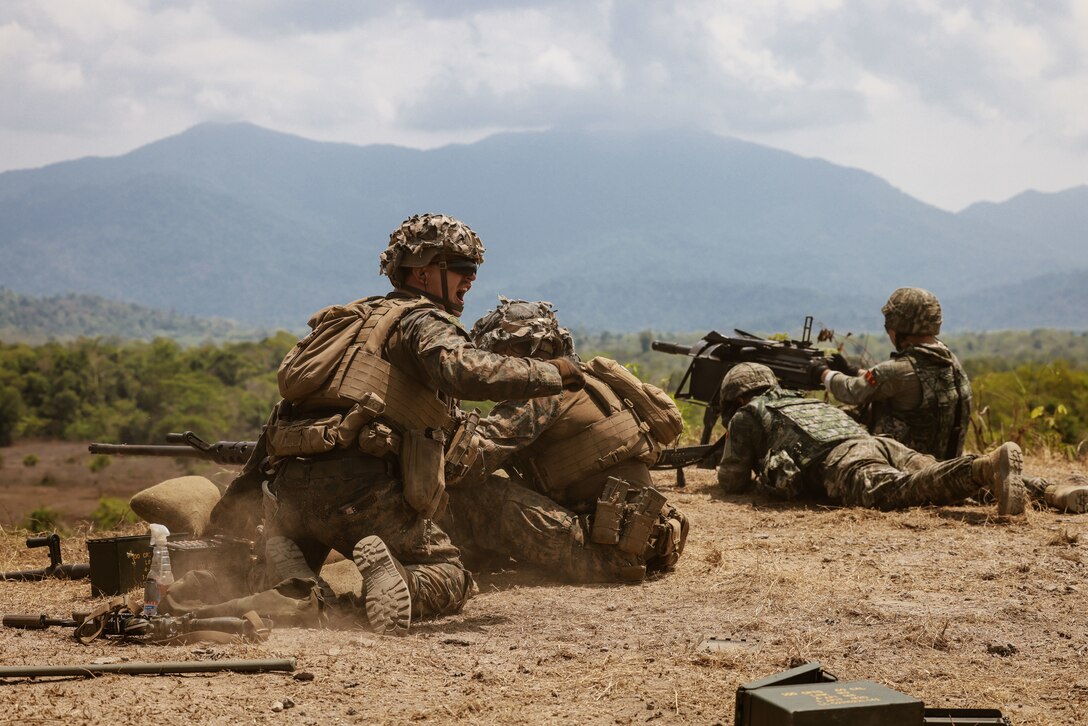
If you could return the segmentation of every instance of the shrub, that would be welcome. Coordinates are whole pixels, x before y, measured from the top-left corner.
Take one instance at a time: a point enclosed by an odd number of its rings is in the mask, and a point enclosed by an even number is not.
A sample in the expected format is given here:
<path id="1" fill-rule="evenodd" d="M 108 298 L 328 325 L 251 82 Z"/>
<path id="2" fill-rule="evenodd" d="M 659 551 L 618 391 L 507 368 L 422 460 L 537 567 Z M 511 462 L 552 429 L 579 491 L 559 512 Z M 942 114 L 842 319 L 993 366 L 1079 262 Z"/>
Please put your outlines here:
<path id="1" fill-rule="evenodd" d="M 88 462 L 87 466 L 91 473 L 97 473 L 110 465 L 112 460 L 111 456 L 104 454 L 97 454 Z"/>
<path id="2" fill-rule="evenodd" d="M 39 533 L 58 531 L 63 529 L 63 523 L 61 519 L 61 514 L 56 510 L 48 506 L 40 506 L 27 514 L 23 521 L 22 526 L 30 532 Z"/>
<path id="3" fill-rule="evenodd" d="M 41 478 L 39 481 L 39 486 L 55 486 L 58 482 L 57 477 L 51 472 L 47 471 Z"/>
<path id="4" fill-rule="evenodd" d="M 31 453 L 24 456 L 22 462 L 25 467 L 33 467 L 37 465 L 40 461 L 39 457 L 35 454 Z"/>
<path id="5" fill-rule="evenodd" d="M 128 502 L 123 499 L 114 497 L 104 497 L 99 500 L 96 508 L 91 514 L 91 518 L 95 526 L 101 530 L 112 530 L 123 524 L 136 523 L 140 518 L 130 509 Z"/>

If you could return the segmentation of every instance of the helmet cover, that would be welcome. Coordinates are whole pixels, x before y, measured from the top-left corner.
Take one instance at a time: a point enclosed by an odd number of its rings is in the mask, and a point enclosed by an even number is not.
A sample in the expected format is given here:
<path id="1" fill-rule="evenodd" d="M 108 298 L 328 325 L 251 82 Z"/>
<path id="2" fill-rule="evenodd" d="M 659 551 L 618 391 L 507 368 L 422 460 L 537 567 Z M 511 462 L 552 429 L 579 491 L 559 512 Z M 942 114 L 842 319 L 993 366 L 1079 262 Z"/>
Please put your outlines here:
<path id="1" fill-rule="evenodd" d="M 495 352 L 507 346 L 528 343 L 528 356 L 544 359 L 574 355 L 574 342 L 568 329 L 560 327 L 551 303 L 543 301 L 531 302 L 520 300 L 511 300 L 499 295 L 499 305 L 476 322 L 470 334 L 477 347 Z"/>
<path id="2" fill-rule="evenodd" d="M 937 335 L 940 331 L 942 320 L 942 311 L 937 297 L 930 292 L 921 288 L 907 287 L 895 290 L 881 309 L 885 319 L 885 329 L 907 335 Z"/>
<path id="3" fill-rule="evenodd" d="M 778 386 L 778 381 L 773 371 L 765 365 L 757 363 L 743 362 L 736 365 L 729 370 L 722 380 L 719 397 L 723 403 L 736 400 L 758 389 Z"/>
<path id="4" fill-rule="evenodd" d="M 479 237 L 470 227 L 453 217 L 447 215 L 427 213 L 413 216 L 403 222 L 391 233 L 388 246 L 380 258 L 380 272 L 396 283 L 401 282 L 399 270 L 403 267 L 423 267 L 438 259 L 468 259 L 477 265 L 482 264 L 485 249 Z"/>

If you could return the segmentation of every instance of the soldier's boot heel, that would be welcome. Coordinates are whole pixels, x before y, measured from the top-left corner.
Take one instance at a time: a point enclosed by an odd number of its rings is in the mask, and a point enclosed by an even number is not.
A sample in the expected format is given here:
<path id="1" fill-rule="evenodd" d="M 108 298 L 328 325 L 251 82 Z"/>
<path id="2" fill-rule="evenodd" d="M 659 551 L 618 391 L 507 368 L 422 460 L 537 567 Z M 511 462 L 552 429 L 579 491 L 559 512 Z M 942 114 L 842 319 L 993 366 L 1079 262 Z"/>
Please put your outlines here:
<path id="1" fill-rule="evenodd" d="M 1023 455 L 1019 446 L 1011 442 L 1007 442 L 980 460 L 989 479 L 991 490 L 997 498 L 998 515 L 1020 515 L 1026 510 L 1028 495 L 1022 479 Z"/>
<path id="2" fill-rule="evenodd" d="M 1043 497 L 1048 505 L 1060 511 L 1071 513 L 1083 513 L 1088 512 L 1088 485 L 1080 484 L 1062 484 L 1047 486 Z"/>
<path id="3" fill-rule="evenodd" d="M 354 548 L 353 559 L 363 578 L 366 615 L 369 623 L 374 632 L 402 635 L 407 633 L 410 625 L 412 605 L 407 573 L 392 555 L 383 541 L 378 536 L 369 536 L 360 540 Z"/>

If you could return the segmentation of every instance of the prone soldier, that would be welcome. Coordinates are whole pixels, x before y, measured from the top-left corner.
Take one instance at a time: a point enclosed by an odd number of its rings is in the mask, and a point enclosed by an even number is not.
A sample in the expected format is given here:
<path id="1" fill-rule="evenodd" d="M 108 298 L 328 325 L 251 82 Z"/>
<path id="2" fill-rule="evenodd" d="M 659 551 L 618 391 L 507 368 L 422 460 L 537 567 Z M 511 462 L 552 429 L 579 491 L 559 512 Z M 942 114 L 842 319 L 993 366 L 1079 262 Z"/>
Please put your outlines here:
<path id="1" fill-rule="evenodd" d="M 733 368 L 722 381 L 721 398 L 727 409 L 728 438 L 717 471 L 718 482 L 727 493 L 740 493 L 752 487 L 754 472 L 761 490 L 787 499 L 820 492 L 845 505 L 869 507 L 886 510 L 931 504 L 952 504 L 976 495 L 986 488 L 996 497 L 999 515 L 1018 515 L 1024 511 L 1028 497 L 1022 480 L 1022 453 L 1015 443 L 1006 443 L 987 456 L 965 455 L 943 461 L 911 449 L 891 437 L 873 436 L 837 407 L 781 388 L 772 370 L 760 364 L 744 363 Z"/>

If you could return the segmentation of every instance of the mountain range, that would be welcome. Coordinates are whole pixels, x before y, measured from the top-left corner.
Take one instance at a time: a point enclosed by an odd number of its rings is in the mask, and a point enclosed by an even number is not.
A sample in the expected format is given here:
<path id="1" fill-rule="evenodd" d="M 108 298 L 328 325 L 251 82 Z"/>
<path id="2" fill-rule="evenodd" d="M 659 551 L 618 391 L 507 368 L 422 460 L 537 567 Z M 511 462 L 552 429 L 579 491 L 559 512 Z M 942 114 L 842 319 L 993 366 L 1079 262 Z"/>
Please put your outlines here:
<path id="1" fill-rule="evenodd" d="M 118 157 L 82 159 L 0 175 L 0 286 L 27 296 L 87 294 L 199 316 L 229 318 L 246 326 L 299 328 L 314 309 L 389 289 L 376 268 L 390 231 L 411 214 L 432 210 L 455 215 L 476 229 L 487 247 L 486 261 L 470 294 L 464 319 L 471 321 L 494 305 L 497 295 L 553 301 L 564 324 L 589 330 L 798 330 L 806 313 L 834 329 L 880 330 L 879 307 L 892 289 L 906 285 L 928 287 L 941 297 L 949 330 L 1052 327 L 1084 329 L 1088 300 L 1088 185 L 1053 194 L 1027 192 L 1002 203 L 978 203 L 955 214 L 927 205 L 872 174 L 734 139 L 684 130 L 622 134 L 577 130 L 500 134 L 475 143 L 423 151 L 384 145 L 361 146 L 313 141 L 245 124 L 204 124 Z"/>

